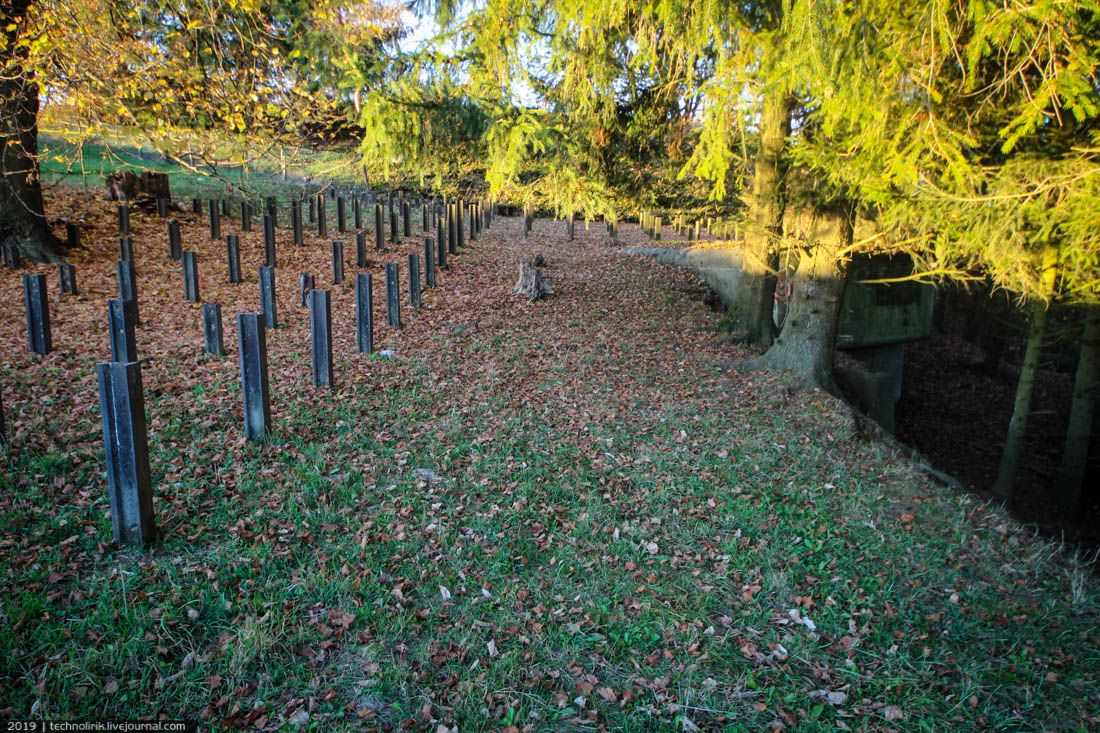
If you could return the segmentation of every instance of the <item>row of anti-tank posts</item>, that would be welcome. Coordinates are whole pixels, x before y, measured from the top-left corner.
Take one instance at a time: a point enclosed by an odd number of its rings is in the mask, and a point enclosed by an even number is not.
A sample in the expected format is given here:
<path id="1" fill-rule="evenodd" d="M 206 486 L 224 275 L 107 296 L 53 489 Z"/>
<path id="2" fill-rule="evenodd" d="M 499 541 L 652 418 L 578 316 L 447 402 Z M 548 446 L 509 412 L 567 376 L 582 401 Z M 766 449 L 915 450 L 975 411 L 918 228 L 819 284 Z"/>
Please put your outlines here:
<path id="1" fill-rule="evenodd" d="M 436 239 L 425 239 L 424 277 L 428 287 L 435 287 L 435 266 L 446 267 L 447 254 L 457 252 L 457 248 L 465 245 L 467 220 L 470 240 L 476 239 L 483 223 L 491 218 L 493 210 L 480 203 L 453 202 L 422 204 L 422 228 L 424 233 L 436 229 Z M 24 277 L 24 294 L 29 347 L 33 353 L 46 354 L 53 350 L 44 275 Z M 119 204 L 118 211 L 120 257 L 117 266 L 120 300 L 131 303 L 137 320 L 138 288 L 129 223 L 129 206 Z M 277 218 L 274 200 L 268 199 L 264 221 L 265 267 L 260 268 L 262 310 L 268 314 L 268 327 L 275 327 L 274 269 L 277 265 L 275 226 Z M 172 218 L 168 223 L 168 254 L 171 259 L 181 261 L 184 297 L 191 302 L 200 302 L 197 253 L 181 251 L 180 223 Z M 242 282 L 238 235 L 227 235 L 225 243 L 229 283 Z M 410 255 L 410 301 L 413 307 L 420 307 L 420 255 Z M 77 294 L 76 270 L 70 263 L 58 263 L 61 294 Z M 333 284 L 342 284 L 344 280 L 344 244 L 339 241 L 332 241 Z M 375 249 L 385 251 L 382 203 L 375 205 Z M 356 231 L 357 263 L 359 267 L 367 267 L 368 232 Z M 213 199 L 210 203 L 210 226 L 212 238 L 217 238 L 219 231 L 221 203 Z M 79 228 L 70 223 L 67 227 L 68 246 L 78 247 L 80 242 Z M 410 203 L 404 201 L 403 232 L 410 237 Z M 390 242 L 398 243 L 396 214 L 391 205 Z M 291 221 L 300 223 L 300 201 L 291 201 Z M 322 213 L 316 220 L 319 231 L 324 228 L 323 199 L 319 197 L 313 200 Z M 242 206 L 242 231 L 251 231 L 248 207 Z M 307 291 L 305 284 L 314 282 L 312 275 L 302 274 L 300 278 L 304 303 Z M 295 243 L 305 243 L 295 226 Z M 17 268 L 22 264 L 15 259 L 8 264 Z M 194 209 L 201 210 L 201 202 L 195 200 Z M 439 216 L 444 206 L 447 217 Z"/>
<path id="2" fill-rule="evenodd" d="M 531 206 L 525 205 L 522 210 L 522 214 L 524 219 L 524 236 L 526 237 L 533 231 L 534 210 Z M 566 239 L 571 242 L 575 240 L 575 226 L 576 214 L 562 218 L 566 226 Z M 617 222 L 613 219 L 606 219 L 605 224 L 609 238 L 614 243 L 618 243 L 618 229 Z M 516 207 L 509 207 L 510 210 Z"/>
<path id="3" fill-rule="evenodd" d="M 677 236 L 688 241 L 700 240 L 707 237 L 722 239 L 736 239 L 740 235 L 734 222 L 711 216 L 701 218 L 691 219 L 688 214 L 680 212 L 667 214 L 667 224 L 671 226 Z M 643 211 L 639 216 L 640 226 L 651 240 L 660 240 L 666 221 L 666 215 L 656 214 L 650 211 Z M 525 236 L 531 232 L 533 227 L 534 211 L 530 206 L 524 206 L 522 211 L 525 223 L 524 230 Z M 569 242 L 575 240 L 575 216 L 564 217 L 566 228 L 566 237 Z M 607 219 L 606 224 L 609 237 L 613 243 L 618 243 L 618 226 L 616 221 Z"/>
<path id="4" fill-rule="evenodd" d="M 136 327 L 140 325 L 128 206 L 118 206 L 121 258 L 118 262 L 119 299 L 108 300 L 108 320 L 111 360 L 96 365 L 114 541 L 145 545 L 156 539 L 141 370 L 136 347 Z M 266 332 L 277 325 L 275 290 L 275 204 L 269 198 L 265 215 L 265 265 L 260 267 L 261 313 L 237 315 L 238 347 L 245 434 L 249 440 L 264 439 L 271 429 Z M 495 206 L 461 202 L 423 204 L 422 229 L 427 233 L 434 226 L 437 236 L 424 239 L 424 268 L 427 287 L 436 286 L 436 266 L 447 267 L 447 256 L 465 244 L 463 219 L 468 217 L 470 241 L 493 222 Z M 334 387 L 330 291 L 316 289 L 313 274 L 300 274 L 301 305 L 309 307 L 312 343 L 312 372 L 314 387 Z M 45 274 L 26 274 L 23 281 L 29 348 L 36 354 L 50 354 L 52 346 Z M 367 354 L 373 352 L 372 282 L 370 273 L 355 274 L 357 352 Z M 173 218 L 168 224 L 168 257 L 182 262 L 185 299 L 199 301 L 197 254 L 180 250 L 180 224 Z M 205 351 L 224 357 L 221 310 L 218 303 L 203 303 L 202 311 Z M 385 264 L 386 320 L 391 327 L 401 328 L 398 264 Z M 420 255 L 408 254 L 410 306 L 420 308 Z M 239 243 L 236 234 L 225 238 L 230 282 L 240 282 Z M 59 264 L 62 294 L 77 294 L 75 272 L 71 264 Z M 344 281 L 343 244 L 332 242 L 333 284 Z M 211 237 L 218 238 L 218 219 L 225 207 L 218 201 L 209 202 Z M 375 205 L 376 250 L 384 251 L 381 203 Z M 324 234 L 324 198 L 312 198 L 319 233 Z M 301 201 L 292 201 L 291 224 L 297 221 L 294 242 L 300 242 Z M 366 232 L 357 232 L 358 266 L 366 266 Z M 402 204 L 405 235 L 409 235 L 409 201 Z M 79 230 L 68 226 L 69 244 L 79 244 Z M 391 241 L 397 241 L 397 224 L 391 204 Z M 5 435 L 3 407 L 0 402 L 0 443 Z M 242 206 L 242 230 L 248 231 L 248 210 Z M 201 202 L 194 202 L 194 209 L 201 212 Z"/>
<path id="5" fill-rule="evenodd" d="M 671 226 L 677 236 L 688 241 L 698 240 L 707 237 L 722 239 L 736 239 L 738 234 L 735 224 L 731 221 L 713 217 L 691 219 L 688 214 L 682 212 L 663 215 L 644 210 L 639 217 L 640 225 L 651 240 L 661 240 L 664 226 Z"/>
<path id="6" fill-rule="evenodd" d="M 398 242 L 399 220 L 402 237 L 411 237 L 413 207 L 421 208 L 422 227 L 425 232 L 435 226 L 440 205 L 439 201 L 410 201 L 400 194 L 396 199 L 392 192 L 388 196 L 388 205 L 384 207 L 376 193 L 352 195 L 352 225 L 360 242 L 364 236 L 364 205 L 371 204 L 374 208 L 374 238 L 380 250 L 385 244 L 385 208 L 388 208 L 389 241 Z M 304 224 L 316 225 L 318 236 L 328 236 L 328 220 L 325 194 L 319 194 L 309 197 L 291 199 L 289 213 L 293 244 L 304 244 Z M 462 247 L 465 236 L 464 218 L 472 219 L 486 208 L 482 202 L 449 201 L 444 197 L 441 204 L 444 211 L 456 206 L 458 244 Z M 207 200 L 208 221 L 211 239 L 219 239 L 221 218 L 230 216 L 235 207 L 229 198 Z M 276 197 L 267 197 L 263 203 L 263 228 L 266 246 L 274 247 L 274 231 L 279 225 Z M 124 260 L 133 243 L 129 238 L 129 205 L 119 205 L 120 248 Z M 330 189 L 329 197 L 336 201 L 337 232 L 348 233 L 347 198 Z M 247 199 L 238 201 L 241 232 L 251 232 L 257 205 Z M 0 250 L 0 260 L 11 269 L 23 267 L 20 255 L 16 246 L 5 243 Z M 79 245 L 79 228 L 74 224 L 67 224 L 67 244 L 71 247 Z M 158 216 L 166 219 L 173 206 L 168 199 L 158 198 L 156 202 Z M 204 206 L 202 199 L 192 199 L 192 212 L 202 215 Z M 303 222 L 303 207 L 308 203 L 308 222 Z M 63 278 L 75 276 L 71 269 L 62 273 Z"/>

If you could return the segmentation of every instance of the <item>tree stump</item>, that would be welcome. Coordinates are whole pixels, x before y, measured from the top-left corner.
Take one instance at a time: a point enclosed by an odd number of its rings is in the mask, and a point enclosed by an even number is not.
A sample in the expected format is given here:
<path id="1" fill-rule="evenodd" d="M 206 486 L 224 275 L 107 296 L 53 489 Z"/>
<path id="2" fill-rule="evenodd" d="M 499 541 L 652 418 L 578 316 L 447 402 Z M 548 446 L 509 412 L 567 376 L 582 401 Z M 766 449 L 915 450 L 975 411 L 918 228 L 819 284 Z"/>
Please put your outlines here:
<path id="1" fill-rule="evenodd" d="M 169 181 L 167 174 L 144 171 L 140 176 L 132 171 L 119 171 L 105 176 L 108 200 L 132 203 L 143 209 L 155 210 L 157 200 L 161 198 L 171 200 Z"/>
<path id="2" fill-rule="evenodd" d="M 554 293 L 553 288 L 544 280 L 540 269 L 533 259 L 521 261 L 519 265 L 519 277 L 513 289 L 514 293 L 522 295 L 532 301 Z"/>

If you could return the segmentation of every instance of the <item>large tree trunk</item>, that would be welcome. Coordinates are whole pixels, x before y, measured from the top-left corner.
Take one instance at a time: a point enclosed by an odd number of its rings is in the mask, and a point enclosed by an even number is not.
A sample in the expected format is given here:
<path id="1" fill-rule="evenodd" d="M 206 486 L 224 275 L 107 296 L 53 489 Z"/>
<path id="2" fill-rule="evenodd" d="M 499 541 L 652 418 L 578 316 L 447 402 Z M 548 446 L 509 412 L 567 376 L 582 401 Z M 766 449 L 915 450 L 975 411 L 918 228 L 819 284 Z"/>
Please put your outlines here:
<path id="1" fill-rule="evenodd" d="M 785 207 L 785 163 L 784 154 L 790 129 L 794 100 L 784 89 L 766 92 L 760 123 L 760 147 L 755 160 L 752 196 L 750 200 L 749 223 L 742 246 L 743 256 L 743 271 L 735 300 L 728 309 L 727 320 L 735 337 L 770 345 L 775 335 L 772 311 L 778 262 L 778 247 L 782 234 L 782 225 Z"/>
<path id="2" fill-rule="evenodd" d="M 1013 413 L 1008 430 L 996 480 L 993 487 L 994 496 L 1007 504 L 1011 504 L 1013 492 L 1029 416 L 1032 397 L 1046 331 L 1049 308 L 1046 302 L 1039 301 L 1032 305 L 1027 344 L 1017 387 Z M 1041 285 L 1043 293 L 1048 296 L 1053 293 L 1057 275 L 1058 252 L 1056 248 L 1050 246 L 1043 254 Z"/>
<path id="3" fill-rule="evenodd" d="M 14 0 L 0 3 L 0 30 L 5 41 L 0 48 L 0 243 L 15 246 L 27 257 L 39 261 L 60 261 L 63 252 L 61 242 L 53 236 L 46 221 L 38 165 L 38 124 L 39 96 L 37 83 L 26 66 L 26 47 L 16 43 L 26 23 L 31 0 Z"/>
<path id="4" fill-rule="evenodd" d="M 801 256 L 795 275 L 789 308 L 781 331 L 767 352 L 749 364 L 751 368 L 791 370 L 807 385 L 826 389 L 834 394 L 838 393 L 832 378 L 832 368 L 837 326 L 845 284 L 844 253 L 852 245 L 854 226 L 854 211 L 822 213 L 815 218 L 808 238 L 811 248 Z"/>
<path id="5" fill-rule="evenodd" d="M 1055 481 L 1053 495 L 1058 504 L 1067 511 L 1074 511 L 1079 503 L 1090 450 L 1097 391 L 1100 386 L 1100 306 L 1091 305 L 1086 307 L 1086 316 L 1082 337 L 1067 432 L 1060 468 Z"/>

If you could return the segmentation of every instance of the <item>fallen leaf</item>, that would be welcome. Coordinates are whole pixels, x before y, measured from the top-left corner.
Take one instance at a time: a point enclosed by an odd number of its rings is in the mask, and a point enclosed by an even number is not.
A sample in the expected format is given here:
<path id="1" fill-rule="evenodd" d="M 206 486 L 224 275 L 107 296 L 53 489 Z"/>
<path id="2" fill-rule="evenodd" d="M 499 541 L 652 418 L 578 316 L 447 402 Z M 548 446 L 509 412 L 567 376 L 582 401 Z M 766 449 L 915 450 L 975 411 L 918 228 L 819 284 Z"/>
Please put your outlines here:
<path id="1" fill-rule="evenodd" d="M 840 691 L 833 691 L 822 689 L 811 691 L 810 697 L 816 699 L 821 699 L 833 706 L 837 706 L 843 704 L 847 698 L 847 694 Z"/>

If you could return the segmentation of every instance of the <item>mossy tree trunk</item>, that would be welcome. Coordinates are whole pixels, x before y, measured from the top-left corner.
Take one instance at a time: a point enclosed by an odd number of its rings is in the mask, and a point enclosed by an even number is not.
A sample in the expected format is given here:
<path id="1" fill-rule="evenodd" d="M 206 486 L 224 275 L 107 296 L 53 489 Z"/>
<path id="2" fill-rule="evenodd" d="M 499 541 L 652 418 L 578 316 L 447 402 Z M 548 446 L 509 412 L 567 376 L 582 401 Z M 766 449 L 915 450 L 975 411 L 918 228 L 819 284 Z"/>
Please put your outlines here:
<path id="1" fill-rule="evenodd" d="M 743 270 L 735 301 L 729 306 L 727 319 L 735 338 L 767 344 L 771 344 L 775 334 L 772 312 L 778 263 L 778 247 L 782 234 L 782 225 L 785 208 L 785 150 L 790 130 L 794 100 L 784 89 L 776 89 L 765 94 L 760 124 L 760 147 L 755 160 L 753 186 L 750 202 L 749 223 L 742 246 Z"/>
<path id="2" fill-rule="evenodd" d="M 39 93 L 37 82 L 26 67 L 26 46 L 19 43 L 19 31 L 30 8 L 30 0 L 4 2 L 0 30 L 4 38 L 0 49 L 0 243 L 17 247 L 26 257 L 39 261 L 59 261 L 63 253 L 61 242 L 52 234 L 46 220 L 38 166 L 38 127 Z"/>
<path id="3" fill-rule="evenodd" d="M 815 219 L 809 237 L 810 245 L 800 258 L 795 275 L 789 308 L 782 329 L 768 351 L 750 364 L 751 368 L 790 370 L 805 384 L 826 389 L 836 395 L 837 391 L 832 376 L 833 355 L 840 309 L 846 280 L 844 264 L 846 252 L 852 244 L 854 227 L 854 211 L 844 210 L 819 214 Z"/>
<path id="4" fill-rule="evenodd" d="M 1039 301 L 1032 305 L 1025 354 L 1018 381 L 1012 417 L 1009 426 L 993 491 L 995 497 L 1006 504 L 1011 504 L 1025 435 L 1029 416 L 1031 403 L 1045 336 L 1050 305 L 1044 301 Z M 1048 246 L 1043 255 L 1041 282 L 1042 292 L 1048 296 L 1053 294 L 1057 276 L 1058 253 L 1056 248 Z"/>
<path id="5" fill-rule="evenodd" d="M 1056 502 L 1067 511 L 1075 511 L 1079 503 L 1090 450 L 1097 392 L 1100 387 L 1100 305 L 1089 305 L 1086 311 L 1066 438 L 1059 471 L 1055 480 L 1053 496 Z"/>

